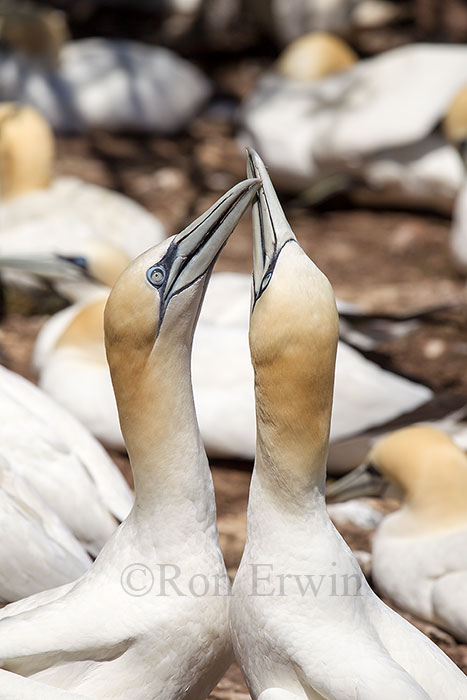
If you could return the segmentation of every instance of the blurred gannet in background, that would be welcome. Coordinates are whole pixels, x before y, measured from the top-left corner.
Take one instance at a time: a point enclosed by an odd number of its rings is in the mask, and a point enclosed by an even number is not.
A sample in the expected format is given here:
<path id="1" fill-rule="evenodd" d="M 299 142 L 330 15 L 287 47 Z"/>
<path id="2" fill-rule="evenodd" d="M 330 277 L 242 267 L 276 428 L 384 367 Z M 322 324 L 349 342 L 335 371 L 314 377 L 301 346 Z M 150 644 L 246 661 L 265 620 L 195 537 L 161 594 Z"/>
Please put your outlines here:
<path id="1" fill-rule="evenodd" d="M 253 377 L 247 338 L 249 317 L 251 280 L 249 276 L 236 273 L 217 273 L 212 276 L 194 338 L 192 365 L 194 394 L 200 429 L 209 456 L 254 459 L 255 433 Z M 124 448 L 104 350 L 103 329 L 103 313 L 109 288 L 95 288 L 92 296 L 54 315 L 42 328 L 37 338 L 33 360 L 41 388 L 69 410 L 100 439 L 108 445 L 120 449 Z M 340 441 L 360 434 L 415 409 L 433 398 L 433 392 L 427 387 L 385 370 L 367 359 L 358 351 L 341 341 L 338 346 L 334 411 L 331 432 L 331 441 Z M 125 261 L 116 255 L 112 247 L 94 241 L 80 251 L 78 269 L 86 268 L 88 277 L 95 275 L 108 285 L 112 285 L 122 271 L 121 263 Z M 330 467 L 342 473 L 357 465 L 371 443 L 364 441 L 356 453 L 356 461 L 341 460 L 341 447 L 335 466 L 331 449 Z M 67 274 L 73 260 L 56 259 L 55 274 Z M 355 312 L 355 307 L 343 304 L 344 310 Z"/>
<path id="2" fill-rule="evenodd" d="M 1 692 L 11 700 L 69 697 L 53 688 L 70 691 L 72 697 L 148 700 L 204 700 L 231 662 L 231 642 L 228 624 L 229 584 L 219 544 L 212 477 L 197 425 L 190 375 L 191 346 L 194 329 L 212 267 L 221 249 L 259 187 L 258 180 L 248 180 L 236 185 L 188 228 L 138 257 L 120 277 L 108 300 L 105 315 L 106 346 L 121 422 L 135 479 L 135 506 L 86 574 L 76 582 L 22 601 L 0 611 L 0 656 L 2 668 L 13 673 L 0 674 Z"/>
<path id="3" fill-rule="evenodd" d="M 349 55 L 343 49 L 341 40 L 312 33 L 288 47 L 277 63 L 277 72 L 265 75 L 250 98 L 243 104 L 241 141 L 252 143 L 264 156 L 266 164 L 284 188 L 293 191 L 303 190 L 320 179 L 343 174 L 367 184 L 375 203 L 428 207 L 446 213 L 451 211 L 455 195 L 465 178 L 456 152 L 435 129 L 444 115 L 453 96 L 467 82 L 467 47 L 459 45 L 416 44 L 395 49 L 351 65 Z M 310 62 L 316 62 L 317 70 L 310 69 L 304 74 L 305 54 Z M 312 80 L 303 80 L 307 72 Z"/>
<path id="4" fill-rule="evenodd" d="M 466 274 L 467 270 L 467 84 L 455 96 L 448 110 L 443 123 L 444 130 L 446 137 L 458 151 L 464 170 L 464 176 L 462 185 L 457 195 L 453 215 L 453 222 L 450 243 L 452 260 L 459 272 Z"/>
<path id="5" fill-rule="evenodd" d="M 185 126 L 210 96 L 211 86 L 200 70 L 168 49 L 117 39 L 83 39 L 79 41 L 71 41 L 62 48 L 59 54 L 57 68 L 47 70 L 25 56 L 5 50 L 1 51 L 0 78 L 0 89 L 3 99 L 31 105 L 41 112 L 55 130 L 63 132 L 81 132 L 91 129 L 105 129 L 111 131 L 129 131 L 173 134 Z"/>
<path id="6" fill-rule="evenodd" d="M 262 162 L 252 151 L 248 172 L 261 175 L 263 183 L 254 212 L 253 304 L 250 329 L 250 344 L 254 371 L 258 437 L 255 467 L 251 481 L 246 546 L 233 588 L 230 620 L 234 650 L 253 700 L 297 700 L 304 697 L 329 700 L 392 700 L 397 697 L 413 700 L 441 700 L 467 697 L 467 678 L 439 648 L 386 605 L 371 590 L 350 550 L 329 520 L 324 495 L 335 356 L 338 338 L 338 319 L 333 292 L 328 280 L 302 251 L 284 215 Z"/>
<path id="7" fill-rule="evenodd" d="M 133 503 L 133 496 L 121 473 L 102 447 L 78 421 L 38 388 L 22 377 L 0 366 L 0 453 L 14 472 L 24 479 L 60 517 L 82 544 L 95 557 L 117 526 L 127 515 Z M 28 505 L 19 491 L 17 497 Z"/>
<path id="8" fill-rule="evenodd" d="M 41 115 L 32 108 L 16 104 L 0 104 L 0 258 L 24 256 L 26 263 L 29 256 L 48 255 L 74 256 L 81 247 L 98 236 L 111 242 L 129 256 L 134 257 L 165 238 L 164 228 L 156 218 L 131 199 L 108 189 L 87 183 L 73 177 L 60 177 L 53 179 L 54 143 L 52 131 Z M 7 274 L 6 281 L 23 283 L 31 278 L 16 271 Z M 66 296 L 73 295 L 63 282 L 59 291 Z"/>
<path id="9" fill-rule="evenodd" d="M 279 44 L 286 45 L 311 31 L 325 31 L 347 36 L 352 35 L 359 29 L 367 29 L 371 27 L 379 27 L 389 24 L 398 18 L 399 12 L 397 4 L 386 0 L 296 0 L 292 3 L 288 0 L 256 0 L 252 5 L 252 10 L 265 30 L 273 36 Z"/>
<path id="10" fill-rule="evenodd" d="M 82 546 L 55 512 L 44 501 L 30 484 L 15 471 L 0 453 L 0 505 L 2 536 L 0 540 L 0 603 L 10 602 L 76 579 L 91 565 L 91 559 Z"/>
<path id="11" fill-rule="evenodd" d="M 55 8 L 38 6 L 30 2 L 22 0 L 0 0 L 0 41 L 3 45 L 24 53 L 46 65 L 52 66 L 56 65 L 60 49 L 69 40 L 70 36 L 65 13 Z"/>
<path id="12" fill-rule="evenodd" d="M 467 457 L 446 434 L 430 426 L 414 426 L 399 430 L 385 437 L 373 447 L 363 465 L 329 487 L 327 494 L 332 503 L 365 495 L 382 495 L 392 485 L 390 492 L 401 497 L 402 509 L 385 517 L 374 536 L 372 573 L 374 582 L 383 596 L 399 607 L 452 633 L 459 641 L 467 642 Z"/>
<path id="13" fill-rule="evenodd" d="M 92 38 L 68 42 L 59 52 L 57 69 L 47 69 L 26 56 L 6 50 L 0 51 L 0 91 L 3 100 L 15 101 L 31 105 L 41 112 L 55 130 L 68 133 L 95 129 L 172 134 L 182 129 L 194 116 L 211 94 L 210 83 L 200 70 L 168 49 L 126 40 Z"/>

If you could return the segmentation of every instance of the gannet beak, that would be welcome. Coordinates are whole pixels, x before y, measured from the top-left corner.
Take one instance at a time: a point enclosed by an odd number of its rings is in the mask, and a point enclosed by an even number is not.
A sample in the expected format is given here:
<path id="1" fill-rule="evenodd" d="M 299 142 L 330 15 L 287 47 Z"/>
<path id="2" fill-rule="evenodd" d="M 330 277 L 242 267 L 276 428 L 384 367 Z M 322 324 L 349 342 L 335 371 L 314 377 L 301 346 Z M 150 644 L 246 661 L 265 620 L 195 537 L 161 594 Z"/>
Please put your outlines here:
<path id="1" fill-rule="evenodd" d="M 247 148 L 247 173 L 248 177 L 262 178 L 262 187 L 258 193 L 252 209 L 253 227 L 253 306 L 267 286 L 271 278 L 278 255 L 284 246 L 291 241 L 297 240 L 286 218 L 265 166 L 258 154 L 251 148 Z"/>
<path id="2" fill-rule="evenodd" d="M 39 254 L 35 255 L 0 256 L 0 269 L 14 269 L 23 271 L 51 281 L 55 280 L 72 279 L 81 279 L 86 276 L 84 264 L 80 265 L 76 262 L 78 259 L 53 254 L 45 255 Z"/>
<path id="3" fill-rule="evenodd" d="M 175 236 L 171 242 L 164 257 L 159 264 L 167 269 L 168 273 L 160 287 L 162 303 L 161 311 L 164 311 L 172 297 L 182 291 L 211 270 L 219 254 L 245 211 L 252 201 L 261 183 L 259 179 L 255 178 L 246 180 L 236 185 L 219 199 L 214 205 L 180 233 Z"/>
<path id="4" fill-rule="evenodd" d="M 335 503 L 365 496 L 382 496 L 390 485 L 371 463 L 361 465 L 328 487 L 326 491 L 326 499 L 328 503 Z"/>

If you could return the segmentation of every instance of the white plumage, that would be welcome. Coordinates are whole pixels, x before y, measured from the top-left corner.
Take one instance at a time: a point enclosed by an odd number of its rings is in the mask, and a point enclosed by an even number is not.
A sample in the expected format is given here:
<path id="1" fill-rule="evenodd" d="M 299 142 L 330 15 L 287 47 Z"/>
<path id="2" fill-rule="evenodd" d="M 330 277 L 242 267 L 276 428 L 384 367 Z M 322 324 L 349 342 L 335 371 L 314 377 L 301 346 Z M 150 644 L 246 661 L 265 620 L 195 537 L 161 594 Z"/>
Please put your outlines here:
<path id="1" fill-rule="evenodd" d="M 467 512 L 465 506 L 467 495 L 467 457 L 446 434 L 430 426 L 419 425 L 399 430 L 385 437 L 374 446 L 361 466 L 331 486 L 327 494 L 334 500 L 343 500 L 361 495 L 381 495 L 389 488 L 403 501 L 400 510 L 386 516 L 377 529 L 373 542 L 373 581 L 382 594 L 400 608 L 447 630 L 463 642 L 467 641 Z"/>
<path id="2" fill-rule="evenodd" d="M 455 195 L 463 180 L 462 166 L 454 149 L 433 131 L 445 113 L 453 96 L 467 82 L 467 49 L 463 46 L 452 46 L 416 44 L 395 49 L 370 59 L 360 61 L 338 74 L 325 77 L 310 84 L 291 80 L 272 74 L 265 76 L 244 106 L 242 121 L 246 141 L 250 142 L 263 154 L 266 163 L 284 186 L 290 189 L 302 188 L 318 178 L 337 172 L 346 172 L 361 178 L 372 188 L 382 192 L 383 201 L 428 206 L 445 212 L 451 209 Z"/>
<path id="3" fill-rule="evenodd" d="M 167 49 L 149 46 L 131 41 L 93 38 L 70 42 L 60 50 L 57 69 L 47 70 L 24 56 L 3 50 L 0 71 L 0 88 L 3 99 L 29 104 L 41 112 L 56 131 L 79 132 L 90 129 L 125 130 L 171 134 L 184 127 L 209 97 L 211 90 L 209 82 L 197 68 Z"/>
<path id="4" fill-rule="evenodd" d="M 91 554 L 96 555 L 113 532 L 119 522 L 127 516 L 133 501 L 132 493 L 116 466 L 105 451 L 81 424 L 39 389 L 23 378 L 0 366 L 0 433 L 1 453 L 13 470 L 27 481 L 68 526 L 75 536 Z"/>
<path id="5" fill-rule="evenodd" d="M 34 489 L 19 473 L 12 469 L 5 458 L 0 456 L 0 521 L 2 536 L 0 543 L 0 602 L 9 602 L 76 579 L 89 568 L 92 560 L 68 528 L 52 509 L 48 506 Z"/>
<path id="6" fill-rule="evenodd" d="M 467 677 L 426 637 L 381 602 L 367 584 L 354 556 L 328 519 L 324 496 L 325 465 L 332 397 L 332 376 L 338 332 L 338 322 L 332 290 L 327 280 L 300 249 L 280 207 L 266 171 L 256 154 L 251 154 L 249 172 L 260 173 L 264 184 L 255 217 L 254 270 L 254 305 L 251 319 L 250 342 L 255 373 L 258 434 L 255 468 L 251 482 L 246 546 L 234 585 L 230 619 L 235 653 L 253 698 L 263 700 L 310 698 L 317 700 L 391 700 L 395 697 L 425 700 L 466 697 Z M 314 350 L 310 365 L 306 364 L 310 349 Z M 302 413 L 305 406 L 310 410 L 305 418 Z M 314 390 L 308 395 L 303 386 Z"/>
<path id="7" fill-rule="evenodd" d="M 255 444 L 253 372 L 248 350 L 248 324 L 250 288 L 250 276 L 234 273 L 217 273 L 212 276 L 194 338 L 192 369 L 195 400 L 201 432 L 208 453 L 213 456 L 253 459 Z M 72 342 L 61 342 L 74 320 L 89 305 L 85 302 L 58 313 L 46 324 L 39 334 L 35 352 L 35 365 L 40 377 L 40 386 L 71 411 L 103 441 L 119 449 L 123 446 L 103 348 L 103 338 L 97 343 L 93 325 L 88 336 L 83 330 L 80 343 L 75 335 Z M 432 390 L 385 370 L 366 359 L 357 351 L 341 341 L 338 349 L 333 421 L 331 428 L 331 441 L 338 441 L 384 423 L 417 407 L 433 398 Z M 104 306 L 105 295 L 102 291 L 101 302 L 96 295 L 89 304 Z M 340 457 L 336 465 L 337 471 L 350 469 L 354 462 L 342 466 Z M 331 450 L 329 467 L 333 467 L 333 454 Z"/>
<path id="8" fill-rule="evenodd" d="M 159 700 L 204 700 L 230 664 L 231 644 L 228 626 L 229 584 L 219 544 L 212 479 L 197 427 L 190 377 L 191 340 L 211 265 L 255 193 L 259 182 L 250 180 L 236 186 L 190 227 L 136 259 L 116 283 L 106 307 L 107 350 L 123 429 L 135 479 L 135 504 L 127 519 L 107 543 L 89 571 L 76 582 L 20 602 L 2 610 L 0 626 L 1 693 L 10 700 L 32 698 L 97 698 Z"/>

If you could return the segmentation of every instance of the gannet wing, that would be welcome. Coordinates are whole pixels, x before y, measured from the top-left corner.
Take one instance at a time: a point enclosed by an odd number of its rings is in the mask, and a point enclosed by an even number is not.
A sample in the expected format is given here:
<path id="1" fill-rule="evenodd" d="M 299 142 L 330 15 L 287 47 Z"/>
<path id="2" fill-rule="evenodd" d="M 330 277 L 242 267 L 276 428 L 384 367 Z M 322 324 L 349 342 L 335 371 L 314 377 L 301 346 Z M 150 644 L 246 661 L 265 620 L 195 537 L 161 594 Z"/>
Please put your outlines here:
<path id="1" fill-rule="evenodd" d="M 429 401 L 433 396 L 433 392 L 427 387 L 385 370 L 367 359 L 347 344 L 340 341 L 337 352 L 334 401 L 331 428 L 331 441 L 336 441 L 362 432 L 376 425 L 380 425 Z"/>
<path id="2" fill-rule="evenodd" d="M 119 521 L 124 520 L 133 504 L 133 495 L 121 473 L 100 444 L 78 421 L 59 406 L 43 392 L 28 381 L 0 366 L 0 392 L 16 402 L 19 410 L 23 409 L 25 421 L 31 420 L 31 416 L 42 423 L 50 431 L 52 426 L 57 436 L 57 442 L 62 442 L 73 457 L 78 461 L 90 480 L 94 493 L 94 498 L 98 497 L 106 511 Z"/>
<path id="3" fill-rule="evenodd" d="M 2 532 L 0 551 L 0 600 L 8 602 L 75 580 L 85 572 L 91 564 L 91 560 L 82 546 L 52 509 L 48 506 L 27 482 L 12 470 L 3 457 L 0 457 L 0 505 Z"/>
<path id="4" fill-rule="evenodd" d="M 433 586 L 432 596 L 433 612 L 441 627 L 450 631 L 461 641 L 467 641 L 467 569 L 459 571 L 454 571 L 436 580 Z"/>
<path id="5" fill-rule="evenodd" d="M 425 635 L 403 618 L 379 600 L 377 605 L 373 610 L 372 617 L 382 643 L 394 661 L 404 668 L 426 691 L 430 697 L 462 698 L 465 694 L 465 675 L 448 656 L 442 653 L 436 645 Z M 401 694 L 400 697 L 413 697 Z M 382 697 L 377 693 L 375 697 Z"/>
<path id="6" fill-rule="evenodd" d="M 31 678 L 26 678 L 15 673 L 0 669 L 0 676 L 1 696 L 2 700 L 92 700 L 87 696 L 53 687 L 36 681 Z"/>
<path id="7" fill-rule="evenodd" d="M 8 617 L 12 617 L 21 613 L 26 612 L 47 604 L 65 596 L 68 591 L 75 585 L 76 581 L 72 581 L 63 585 L 48 589 L 11 603 L 0 609 L 0 620 Z"/>

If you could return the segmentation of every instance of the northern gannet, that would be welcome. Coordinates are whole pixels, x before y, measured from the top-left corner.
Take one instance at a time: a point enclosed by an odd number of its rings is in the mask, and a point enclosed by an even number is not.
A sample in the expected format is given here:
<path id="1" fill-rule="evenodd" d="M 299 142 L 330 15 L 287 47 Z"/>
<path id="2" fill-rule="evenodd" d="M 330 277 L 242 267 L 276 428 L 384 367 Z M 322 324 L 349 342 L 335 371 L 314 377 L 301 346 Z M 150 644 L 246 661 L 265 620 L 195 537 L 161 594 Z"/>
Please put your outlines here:
<path id="1" fill-rule="evenodd" d="M 96 556 L 117 526 L 129 514 L 133 501 L 133 496 L 121 473 L 102 447 L 84 426 L 46 394 L 26 379 L 0 366 L 0 453 L 14 472 L 24 479 L 40 496 L 51 509 L 56 512 L 91 555 Z M 27 502 L 19 491 L 17 496 L 27 507 Z"/>
<path id="2" fill-rule="evenodd" d="M 257 0 L 252 6 L 251 10 L 264 31 L 268 32 L 280 45 L 286 45 L 311 31 L 320 31 L 333 32 L 343 36 L 350 36 L 354 38 L 359 29 L 365 29 L 384 26 L 398 19 L 399 13 L 397 4 L 383 0 L 296 0 L 292 3 L 288 0 Z"/>
<path id="3" fill-rule="evenodd" d="M 464 172 L 463 182 L 458 192 L 454 207 L 450 244 L 452 260 L 458 270 L 463 274 L 467 274 L 467 83 L 455 96 L 447 112 L 443 122 L 444 132 L 448 140 L 458 151 Z"/>
<path id="4" fill-rule="evenodd" d="M 236 273 L 214 273 L 209 285 L 194 338 L 192 366 L 194 392 L 200 428 L 208 455 L 218 457 L 254 458 L 255 439 L 253 376 L 247 339 L 251 282 L 248 275 Z M 124 447 L 104 351 L 103 328 L 103 313 L 108 291 L 105 285 L 99 290 L 89 282 L 67 282 L 69 291 L 86 284 L 94 290 L 91 297 L 57 313 L 43 326 L 37 338 L 33 361 L 42 388 L 70 411 L 100 439 L 107 445 L 120 449 Z M 331 442 L 339 443 L 357 436 L 361 438 L 353 460 L 348 460 L 349 452 L 345 447 L 345 460 L 341 455 L 343 448 L 331 449 L 329 468 L 339 474 L 359 464 L 370 443 L 362 434 L 373 427 L 378 426 L 417 408 L 433 398 L 433 392 L 427 387 L 385 370 L 367 359 L 353 347 L 342 341 L 338 345 L 334 414 L 331 429 Z M 79 267 L 84 265 L 87 277 L 95 275 L 110 286 L 121 272 L 122 258 L 101 242 L 97 247 L 95 241 L 77 257 Z M 50 262 L 57 274 L 68 274 L 72 261 L 62 259 Z"/>
<path id="5" fill-rule="evenodd" d="M 128 256 L 134 257 L 165 238 L 164 228 L 156 218 L 131 199 L 108 189 L 84 182 L 74 177 L 53 177 L 55 145 L 52 131 L 46 120 L 33 108 L 13 103 L 2 103 L 0 107 L 0 258 L 24 256 L 25 265 L 29 257 L 55 255 L 76 256 L 83 247 L 100 238 L 110 242 Z M 58 290 L 64 295 L 73 296 L 63 281 Z M 17 271 L 9 273 L 8 279 L 14 282 L 20 275 Z M 25 273 L 20 274 L 23 281 Z"/>
<path id="6" fill-rule="evenodd" d="M 276 70 L 263 76 L 254 91 L 242 106 L 240 142 L 251 144 L 263 154 L 265 161 L 284 189 L 302 191 L 320 179 L 344 174 L 348 179 L 366 183 L 375 203 L 428 207 L 446 213 L 451 211 L 456 193 L 463 181 L 462 166 L 453 148 L 436 129 L 454 95 L 467 82 L 467 47 L 460 45 L 417 44 L 398 48 L 350 65 L 345 54 L 336 52 L 332 41 L 326 46 L 320 39 L 318 48 L 321 55 L 319 75 L 310 69 L 313 81 L 303 81 L 303 71 L 292 70 L 294 49 L 300 56 L 307 52 L 314 60 L 316 36 L 312 33 L 287 49 L 288 69 L 285 75 L 281 74 L 281 58 Z M 340 73 L 330 75 L 329 65 L 334 73 L 340 67 Z"/>
<path id="7" fill-rule="evenodd" d="M 212 479 L 197 424 L 190 375 L 191 345 L 197 318 L 212 267 L 223 245 L 252 199 L 260 183 L 255 178 L 236 185 L 188 228 L 138 257 L 119 278 L 110 295 L 105 312 L 106 349 L 119 410 L 119 415 L 134 474 L 136 503 L 129 516 L 106 545 L 90 569 L 79 581 L 6 607 L 0 614 L 0 666 L 9 673 L 0 674 L 1 696 L 20 700 L 47 698 L 77 697 L 146 700 L 180 700 L 204 700 L 232 660 L 228 620 L 229 584 L 219 544 Z"/>
<path id="8" fill-rule="evenodd" d="M 261 174 L 264 186 L 254 207 L 253 292 L 250 343 L 254 371 L 258 438 L 255 465 L 250 488 L 247 535 L 244 553 L 233 587 L 230 620 L 234 650 L 254 700 L 297 700 L 304 697 L 316 700 L 393 700 L 394 696 L 414 700 L 441 700 L 467 697 L 467 677 L 430 640 L 384 604 L 370 589 L 353 555 L 328 518 L 325 501 L 326 465 L 338 331 L 338 318 L 331 284 L 301 249 L 283 213 L 264 166 L 255 152 L 250 153 L 249 173 Z"/>
<path id="9" fill-rule="evenodd" d="M 31 105 L 41 112 L 55 130 L 63 132 L 82 132 L 93 129 L 171 134 L 183 128 L 211 95 L 211 85 L 200 70 L 168 49 L 120 39 L 90 38 L 69 42 L 59 50 L 57 67 L 47 69 L 28 57 L 5 49 L 1 50 L 0 75 L 0 91 L 3 99 Z"/>
<path id="10" fill-rule="evenodd" d="M 55 8 L 45 6 L 41 7 L 24 0 L 16 0 L 13 5 L 8 1 L 0 3 L 0 40 L 2 44 L 27 55 L 39 62 L 51 66 L 56 65 L 60 48 L 69 40 L 70 34 L 65 13 Z"/>
<path id="11" fill-rule="evenodd" d="M 8 461 L 0 454 L 0 504 L 2 535 L 0 542 L 0 603 L 10 602 L 76 579 L 88 569 L 91 564 L 91 559 L 83 547 L 55 512 L 45 502 L 31 485 L 11 467 Z"/>
<path id="12" fill-rule="evenodd" d="M 384 518 L 373 540 L 373 558 L 372 573 L 374 582 L 381 593 L 400 608 L 431 622 L 450 632 L 460 641 L 467 642 L 467 456 L 444 432 L 428 426 L 414 426 L 399 430 L 385 437 L 373 447 L 363 465 L 333 484 L 327 494 L 334 502 L 365 495 L 380 495 L 388 490 L 402 499 L 402 508 Z"/>

